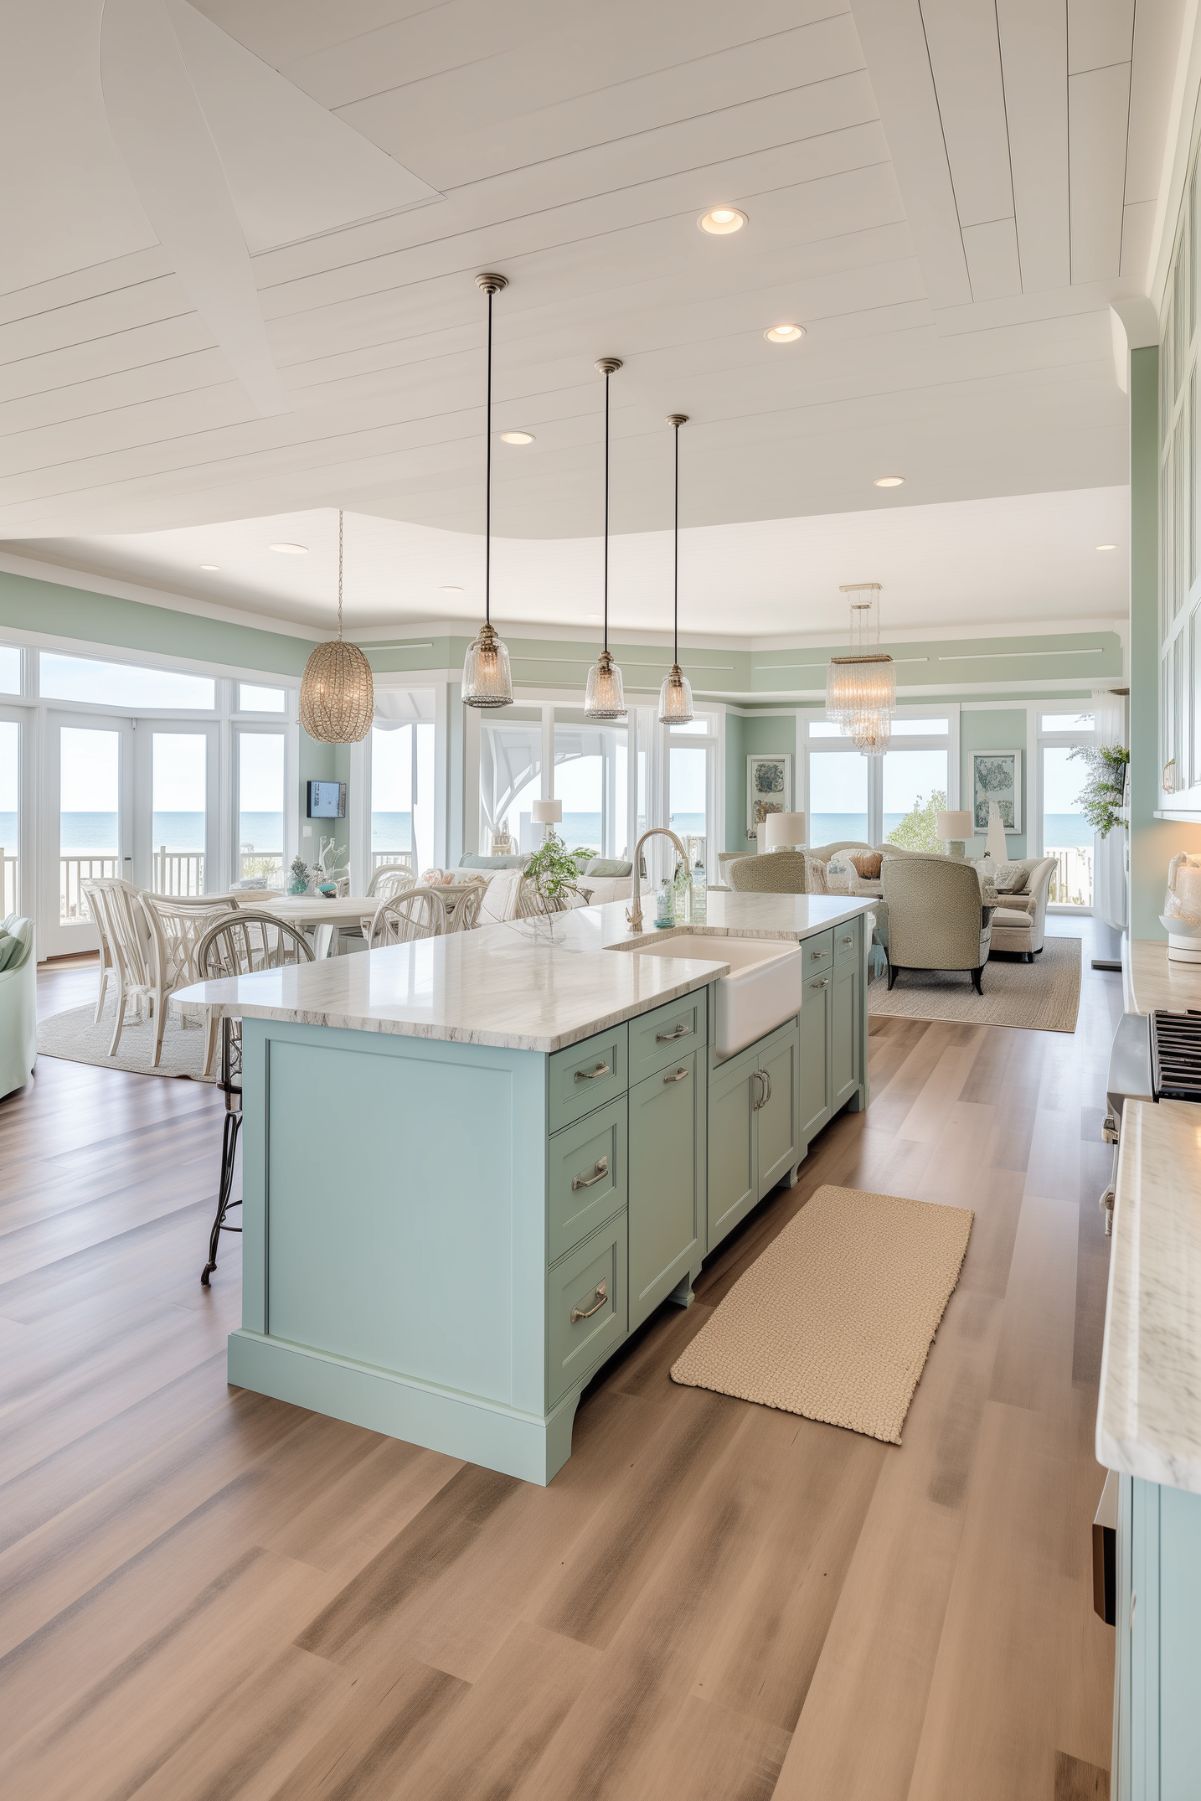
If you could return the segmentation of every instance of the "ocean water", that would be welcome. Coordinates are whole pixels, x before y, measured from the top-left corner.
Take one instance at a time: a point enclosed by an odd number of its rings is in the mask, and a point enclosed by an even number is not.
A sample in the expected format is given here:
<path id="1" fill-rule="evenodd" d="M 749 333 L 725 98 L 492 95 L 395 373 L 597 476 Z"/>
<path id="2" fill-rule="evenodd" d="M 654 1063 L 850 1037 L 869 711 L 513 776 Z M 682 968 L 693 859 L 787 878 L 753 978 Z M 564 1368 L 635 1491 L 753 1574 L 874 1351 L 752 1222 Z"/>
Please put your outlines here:
<path id="1" fill-rule="evenodd" d="M 96 854 L 114 854 L 117 847 L 117 817 L 114 812 L 65 812 L 61 819 L 61 849 L 63 853 Z M 154 849 L 164 845 L 172 851 L 203 851 L 205 847 L 204 815 L 198 812 L 154 813 L 152 839 Z M 281 813 L 258 812 L 240 815 L 241 842 L 256 850 L 280 851 L 283 841 L 283 817 Z M 17 819 L 15 814 L 0 812 L 0 846 L 15 851 L 17 843 Z"/>

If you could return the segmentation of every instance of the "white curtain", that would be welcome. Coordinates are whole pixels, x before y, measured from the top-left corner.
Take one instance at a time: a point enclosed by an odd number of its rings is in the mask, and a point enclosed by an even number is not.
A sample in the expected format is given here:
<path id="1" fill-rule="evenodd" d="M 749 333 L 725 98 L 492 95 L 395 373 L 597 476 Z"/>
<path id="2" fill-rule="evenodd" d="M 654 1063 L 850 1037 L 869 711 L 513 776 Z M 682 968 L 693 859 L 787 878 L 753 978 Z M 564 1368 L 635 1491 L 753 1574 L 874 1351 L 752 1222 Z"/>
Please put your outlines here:
<path id="1" fill-rule="evenodd" d="M 1127 882 L 1126 871 L 1128 830 L 1116 826 L 1106 837 L 1094 834 L 1094 902 L 1097 915 L 1116 930 L 1124 929 L 1127 922 Z M 1093 695 L 1097 746 L 1125 745 L 1127 741 L 1126 698 L 1107 690 L 1098 690 Z"/>

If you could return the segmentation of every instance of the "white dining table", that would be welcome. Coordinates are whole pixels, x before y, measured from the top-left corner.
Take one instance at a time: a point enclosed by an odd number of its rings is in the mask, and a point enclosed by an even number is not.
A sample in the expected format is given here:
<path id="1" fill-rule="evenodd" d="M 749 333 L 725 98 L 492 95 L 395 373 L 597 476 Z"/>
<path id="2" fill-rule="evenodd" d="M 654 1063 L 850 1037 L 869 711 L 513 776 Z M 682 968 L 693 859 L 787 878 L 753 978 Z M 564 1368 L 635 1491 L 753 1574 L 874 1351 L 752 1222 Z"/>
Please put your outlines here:
<path id="1" fill-rule="evenodd" d="M 277 895 L 257 903 L 251 891 L 241 890 L 237 897 L 241 907 L 267 913 L 311 935 L 316 956 L 323 959 L 332 953 L 338 930 L 358 930 L 364 918 L 370 919 L 379 903 L 375 897 L 350 895 L 328 898 L 318 895 Z"/>

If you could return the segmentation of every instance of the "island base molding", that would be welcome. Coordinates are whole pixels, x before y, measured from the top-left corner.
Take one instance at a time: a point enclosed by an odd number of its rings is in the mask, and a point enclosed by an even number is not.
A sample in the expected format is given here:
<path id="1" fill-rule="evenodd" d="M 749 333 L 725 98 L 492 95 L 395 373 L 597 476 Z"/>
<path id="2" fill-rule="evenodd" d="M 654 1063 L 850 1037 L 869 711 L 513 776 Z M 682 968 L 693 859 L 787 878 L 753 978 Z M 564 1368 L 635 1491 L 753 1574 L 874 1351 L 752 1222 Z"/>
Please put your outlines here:
<path id="1" fill-rule="evenodd" d="M 231 1333 L 228 1342 L 228 1381 L 235 1385 L 545 1487 L 569 1458 L 579 1389 L 564 1397 L 546 1419 L 414 1382 L 406 1378 L 241 1328 Z"/>

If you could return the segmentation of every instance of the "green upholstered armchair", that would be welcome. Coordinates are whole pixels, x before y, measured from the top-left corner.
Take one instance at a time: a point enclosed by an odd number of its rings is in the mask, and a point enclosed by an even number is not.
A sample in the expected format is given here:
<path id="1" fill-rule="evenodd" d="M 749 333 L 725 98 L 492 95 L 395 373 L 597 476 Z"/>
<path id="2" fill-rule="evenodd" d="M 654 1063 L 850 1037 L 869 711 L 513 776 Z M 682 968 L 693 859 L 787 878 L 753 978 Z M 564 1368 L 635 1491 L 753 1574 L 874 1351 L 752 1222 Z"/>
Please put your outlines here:
<path id="1" fill-rule="evenodd" d="M 740 858 L 728 863 L 726 871 L 731 888 L 736 891 L 799 894 L 808 892 L 806 857 L 802 852 L 772 851 Z"/>
<path id="2" fill-rule="evenodd" d="M 36 1060 L 36 968 L 34 958 L 32 921 L 16 915 L 11 915 L 0 922 L 0 1099 L 25 1085 L 32 1074 Z"/>
<path id="3" fill-rule="evenodd" d="M 886 857 L 882 867 L 883 898 L 888 910 L 889 989 L 901 970 L 961 970 L 969 974 L 977 993 L 982 993 L 982 973 L 989 956 L 991 925 L 988 911 L 982 905 L 979 877 L 973 864 L 941 855 Z"/>

